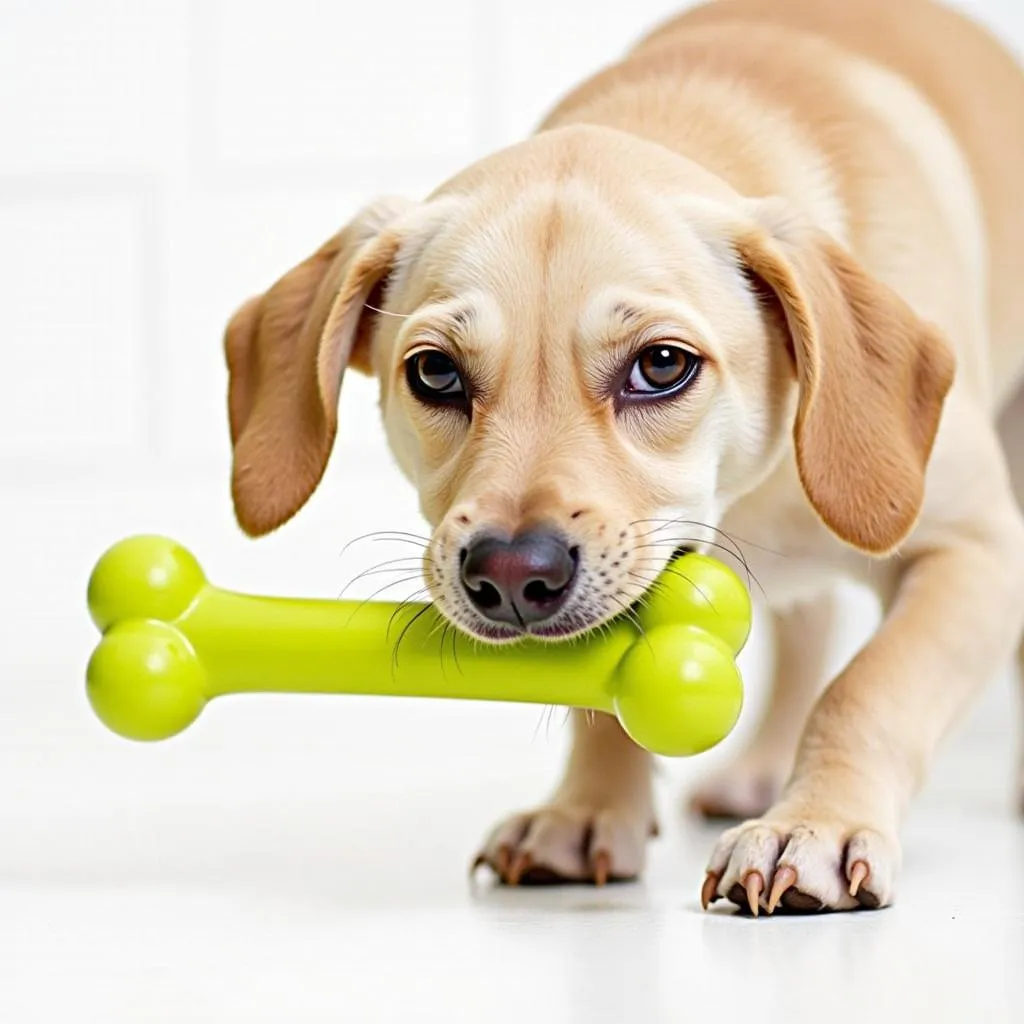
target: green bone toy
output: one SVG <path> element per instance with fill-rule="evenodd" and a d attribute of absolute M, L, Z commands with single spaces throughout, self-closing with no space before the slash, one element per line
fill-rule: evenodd
<path fill-rule="evenodd" d="M 720 742 L 733 728 L 742 706 L 742 684 L 735 660 L 749 633 L 750 603 L 746 589 L 729 569 L 715 560 L 695 554 L 678 559 L 664 573 L 632 617 L 621 617 L 582 639 L 560 643 L 529 640 L 493 647 L 442 630 L 443 618 L 431 606 L 247 596 L 209 585 L 195 558 L 177 543 L 158 536 L 137 536 L 114 545 L 99 559 L 88 586 L 89 613 L 103 634 L 87 666 L 87 692 L 94 711 L 112 731 L 135 740 L 163 740 L 187 728 L 212 697 L 245 692 L 337 693 L 500 700 L 573 706 L 614 713 L 635 742 L 659 755 L 696 755 Z"/>

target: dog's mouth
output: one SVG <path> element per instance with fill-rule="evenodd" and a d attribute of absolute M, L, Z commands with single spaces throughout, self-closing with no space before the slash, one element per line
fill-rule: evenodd
<path fill-rule="evenodd" d="M 515 626 L 474 618 L 468 622 L 464 619 L 454 620 L 457 627 L 473 638 L 495 644 L 507 644 L 529 639 L 548 641 L 566 640 L 583 635 L 614 616 L 587 616 L 580 611 L 568 610 L 566 614 L 558 619 L 525 626 Z"/>
<path fill-rule="evenodd" d="M 453 623 L 462 631 L 475 639 L 494 644 L 508 644 L 530 639 L 552 642 L 566 641 L 583 636 L 609 622 L 621 618 L 635 618 L 638 607 L 651 587 L 658 581 L 656 576 L 627 602 L 620 601 L 616 607 L 588 602 L 585 597 L 572 602 L 558 615 L 544 622 L 516 625 L 488 620 L 473 614 L 452 616 Z M 693 546 L 683 545 L 674 548 L 665 565 L 696 551 Z"/>
<path fill-rule="evenodd" d="M 574 627 L 568 624 L 548 623 L 541 626 L 532 626 L 524 628 L 504 626 L 481 621 L 473 623 L 470 627 L 462 625 L 462 629 L 475 639 L 496 643 L 509 643 L 528 639 L 557 640 L 567 639 L 587 633 L 589 627 Z"/>

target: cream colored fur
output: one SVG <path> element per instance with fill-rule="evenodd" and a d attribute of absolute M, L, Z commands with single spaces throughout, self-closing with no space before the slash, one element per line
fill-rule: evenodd
<path fill-rule="evenodd" d="M 735 534 L 772 604 L 779 650 L 772 708 L 748 751 L 694 796 L 699 810 L 752 818 L 721 837 L 702 894 L 761 910 L 874 908 L 891 902 L 900 863 L 899 822 L 941 739 L 1016 647 L 1024 624 L 1024 526 L 1004 454 L 1021 447 L 1009 426 L 999 438 L 995 421 L 1016 397 L 1024 368 L 1024 295 L 1016 263 L 1024 226 L 1024 75 L 993 39 L 963 18 L 925 0 L 722 0 L 680 15 L 562 101 L 534 137 L 470 166 L 422 203 L 380 200 L 236 316 L 228 332 L 236 510 L 246 530 L 259 535 L 290 519 L 317 485 L 332 449 L 341 376 L 346 364 L 377 375 L 387 437 L 434 530 L 425 570 L 436 604 L 467 632 L 485 631 L 458 583 L 460 547 L 481 527 L 514 531 L 542 522 L 563 530 L 582 553 L 571 627 L 581 630 L 616 614 L 642 594 L 678 545 L 711 546 Z M 550 876 L 596 881 L 639 874 L 654 822 L 649 761 L 610 719 L 577 717 L 567 774 L 548 802 L 497 826 L 481 857 L 510 883 Z M 683 346 L 704 360 L 694 384 L 670 402 L 619 407 L 606 382 L 651 340 Z M 835 680 L 822 679 L 833 589 L 845 577 L 873 588 L 886 612 L 880 629 Z M 473 387 L 472 416 L 426 406 L 405 386 L 404 360 L 425 347 L 449 352 Z"/>

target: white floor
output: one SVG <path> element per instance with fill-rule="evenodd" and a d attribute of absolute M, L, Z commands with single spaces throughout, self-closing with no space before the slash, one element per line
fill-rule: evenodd
<path fill-rule="evenodd" d="M 334 557 L 344 541 L 365 529 L 416 524 L 406 498 L 396 498 L 388 522 L 329 487 L 300 525 L 261 546 L 237 539 L 216 486 L 119 488 L 98 479 L 8 486 L 4 499 L 6 586 L 0 601 L 4 706 L 0 719 L 0 1021 L 125 1024 L 435 1020 L 483 1022 L 830 1021 L 1024 1021 L 1024 826 L 1009 813 L 1017 715 L 1009 678 L 1000 681 L 949 747 L 906 832 L 906 866 L 898 905 L 890 911 L 823 918 L 744 919 L 725 912 L 701 914 L 696 898 L 713 830 L 681 821 L 672 808 L 680 788 L 727 750 L 699 762 L 667 765 L 662 790 L 667 835 L 655 845 L 646 884 L 605 889 L 505 890 L 467 881 L 466 864 L 494 817 L 544 795 L 563 754 L 563 732 L 537 708 L 319 698 L 246 698 L 212 707 L 190 732 L 166 744 L 138 747 L 107 734 L 85 706 L 81 671 L 93 639 L 82 597 L 88 569 L 105 544 L 132 530 L 157 528 L 189 540 L 219 583 L 289 592 L 329 593 L 357 570 L 359 561 Z M 749 656 L 751 697 L 738 743 L 760 706 L 755 642 Z"/>

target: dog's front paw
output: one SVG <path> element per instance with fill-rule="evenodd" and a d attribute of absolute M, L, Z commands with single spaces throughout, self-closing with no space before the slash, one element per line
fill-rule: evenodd
<path fill-rule="evenodd" d="M 883 831 L 821 815 L 789 815 L 779 806 L 762 819 L 751 821 L 723 833 L 710 858 L 702 893 L 703 906 L 723 897 L 756 915 L 761 908 L 772 914 L 778 907 L 795 912 L 841 911 L 862 908 L 875 909 L 891 904 L 893 883 L 899 868 L 901 854 L 898 838 Z"/>
<path fill-rule="evenodd" d="M 644 867 L 646 841 L 658 831 L 650 815 L 627 806 L 592 806 L 568 801 L 554 803 L 533 811 L 514 815 L 499 824 L 491 833 L 474 863 L 474 868 L 488 865 L 504 883 L 512 885 L 576 882 L 602 885 L 610 881 L 634 880 Z"/>

